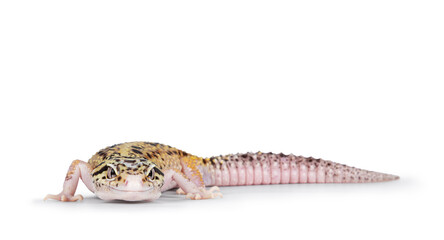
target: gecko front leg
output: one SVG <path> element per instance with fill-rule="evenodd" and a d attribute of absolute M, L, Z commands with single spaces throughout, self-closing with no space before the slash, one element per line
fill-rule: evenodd
<path fill-rule="evenodd" d="M 93 181 L 91 175 L 92 167 L 87 163 L 80 160 L 74 160 L 71 164 L 67 173 L 65 179 L 63 186 L 63 190 L 57 195 L 48 194 L 44 199 L 45 200 L 49 199 L 53 199 L 61 201 L 72 201 L 83 200 L 83 196 L 79 194 L 74 196 L 78 183 L 80 177 L 90 191 L 94 192 L 94 188 Z"/>

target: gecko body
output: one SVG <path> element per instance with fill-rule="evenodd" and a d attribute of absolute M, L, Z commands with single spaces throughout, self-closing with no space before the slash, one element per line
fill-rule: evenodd
<path fill-rule="evenodd" d="M 162 192 L 179 187 L 177 193 L 184 194 L 190 199 L 207 199 L 222 196 L 217 186 L 225 186 L 302 183 L 351 183 L 378 182 L 396 180 L 398 176 L 359 169 L 325 160 L 299 156 L 258 152 L 254 153 L 234 154 L 206 158 L 202 158 L 164 144 L 145 142 L 128 142 L 110 146 L 99 151 L 86 162 L 79 160 L 74 160 L 70 166 L 61 193 L 56 195 L 48 194 L 44 199 L 53 199 L 63 201 L 75 201 L 84 199 L 81 195 L 74 195 L 80 178 L 90 190 L 102 200 L 148 201 L 159 198 Z"/>

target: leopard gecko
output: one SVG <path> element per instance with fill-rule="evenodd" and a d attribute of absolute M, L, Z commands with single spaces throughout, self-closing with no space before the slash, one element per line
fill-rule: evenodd
<path fill-rule="evenodd" d="M 390 181 L 400 178 L 394 175 L 364 170 L 325 160 L 300 156 L 259 152 L 253 153 L 223 155 L 207 158 L 202 158 L 163 144 L 137 141 L 118 144 L 102 149 L 95 154 L 86 162 L 79 160 L 74 160 L 71 164 L 65 178 L 62 191 L 56 195 L 48 194 L 45 199 L 53 199 L 61 201 L 75 201 L 84 199 L 81 195 L 74 195 L 80 178 L 88 189 L 101 199 L 106 200 L 147 201 L 159 198 L 163 192 L 177 187 L 177 194 L 183 194 L 190 199 L 208 199 L 222 196 L 218 186 L 228 186 L 274 184 L 311 183 L 360 183 Z"/>

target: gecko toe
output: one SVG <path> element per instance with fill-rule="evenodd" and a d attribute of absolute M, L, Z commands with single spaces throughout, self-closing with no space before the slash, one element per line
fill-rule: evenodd
<path fill-rule="evenodd" d="M 64 202 L 68 201 L 67 200 L 67 197 L 64 195 L 61 196 L 61 201 Z"/>
<path fill-rule="evenodd" d="M 211 193 L 212 193 L 216 191 L 220 191 L 219 187 L 218 186 L 214 186 L 212 187 L 207 191 Z"/>
<path fill-rule="evenodd" d="M 78 200 L 82 201 L 83 200 L 83 196 L 79 194 L 75 196 L 70 200 L 73 201 L 78 201 Z"/>
<path fill-rule="evenodd" d="M 47 194 L 43 200 L 45 201 L 49 199 L 56 199 L 57 201 L 57 195 L 49 194 Z"/>

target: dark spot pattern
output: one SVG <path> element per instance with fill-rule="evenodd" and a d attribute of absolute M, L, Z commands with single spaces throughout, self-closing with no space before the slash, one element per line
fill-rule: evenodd
<path fill-rule="evenodd" d="M 162 176 L 164 176 L 164 174 L 159 168 L 155 167 L 152 169 L 158 174 Z"/>
<path fill-rule="evenodd" d="M 100 174 L 104 172 L 105 171 L 107 171 L 108 167 L 109 166 L 103 166 L 101 169 L 93 173 L 92 176 L 95 176 Z"/>
<path fill-rule="evenodd" d="M 142 152 L 136 149 L 132 149 L 133 152 L 139 154 L 144 154 Z"/>

